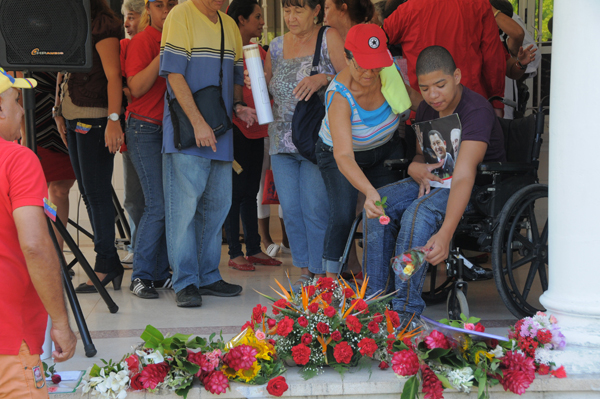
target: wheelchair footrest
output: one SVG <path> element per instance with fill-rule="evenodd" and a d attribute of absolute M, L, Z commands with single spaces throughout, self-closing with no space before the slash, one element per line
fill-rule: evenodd
<path fill-rule="evenodd" d="M 493 278 L 493 273 L 491 269 L 485 268 L 475 264 L 474 263 L 470 269 L 466 264 L 463 268 L 463 279 L 470 281 L 475 281 L 488 280 Z"/>

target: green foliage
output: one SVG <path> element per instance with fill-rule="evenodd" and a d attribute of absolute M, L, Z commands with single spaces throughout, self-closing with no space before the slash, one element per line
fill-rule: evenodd
<path fill-rule="evenodd" d="M 405 382 L 401 396 L 401 399 L 413 399 L 417 397 L 419 387 L 420 383 L 416 375 L 411 377 Z"/>

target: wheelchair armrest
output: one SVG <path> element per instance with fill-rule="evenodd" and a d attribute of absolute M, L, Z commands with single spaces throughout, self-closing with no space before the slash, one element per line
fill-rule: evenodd
<path fill-rule="evenodd" d="M 385 160 L 384 162 L 384 166 L 390 170 L 407 170 L 409 165 L 412 161 L 409 159 L 392 159 L 390 160 Z"/>
<path fill-rule="evenodd" d="M 500 173 L 525 173 L 533 171 L 537 169 L 536 163 L 514 162 L 490 162 L 488 163 L 480 163 L 478 166 L 478 172 L 485 174 Z"/>

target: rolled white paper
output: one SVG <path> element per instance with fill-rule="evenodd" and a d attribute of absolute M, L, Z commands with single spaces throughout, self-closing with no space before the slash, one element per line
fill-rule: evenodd
<path fill-rule="evenodd" d="M 262 125 L 273 122 L 273 116 L 266 82 L 263 67 L 262 61 L 258 47 L 258 44 L 251 44 L 243 47 L 245 61 L 251 82 L 252 92 L 259 124 Z"/>

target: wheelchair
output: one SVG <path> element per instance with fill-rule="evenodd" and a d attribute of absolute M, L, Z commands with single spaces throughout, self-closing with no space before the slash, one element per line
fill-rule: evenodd
<path fill-rule="evenodd" d="M 542 309 L 537 300 L 540 294 L 548 289 L 548 232 L 547 209 L 548 186 L 539 183 L 538 170 L 545 116 L 548 112 L 543 99 L 538 109 L 530 115 L 516 120 L 499 119 L 503 131 L 507 162 L 482 163 L 478 165 L 477 177 L 489 180 L 487 184 L 478 187 L 471 198 L 474 210 L 464 214 L 457 228 L 451 243 L 449 256 L 445 263 L 446 269 L 446 278 L 439 278 L 436 266 L 429 265 L 427 280 L 422 295 L 427 305 L 446 301 L 448 318 L 459 319 L 461 313 L 469 317 L 467 297 L 469 279 L 465 275 L 473 260 L 462 255 L 464 250 L 491 254 L 492 271 L 480 279 L 493 278 L 501 299 L 512 314 L 518 318 L 530 316 Z M 342 265 L 346 264 L 350 249 L 354 240 L 362 238 L 362 234 L 356 232 L 363 218 L 361 213 L 354 221 L 341 261 Z M 386 166 L 391 169 L 407 171 L 410 159 L 386 160 Z M 510 102 L 494 96 L 490 101 L 499 100 L 510 106 Z"/>

